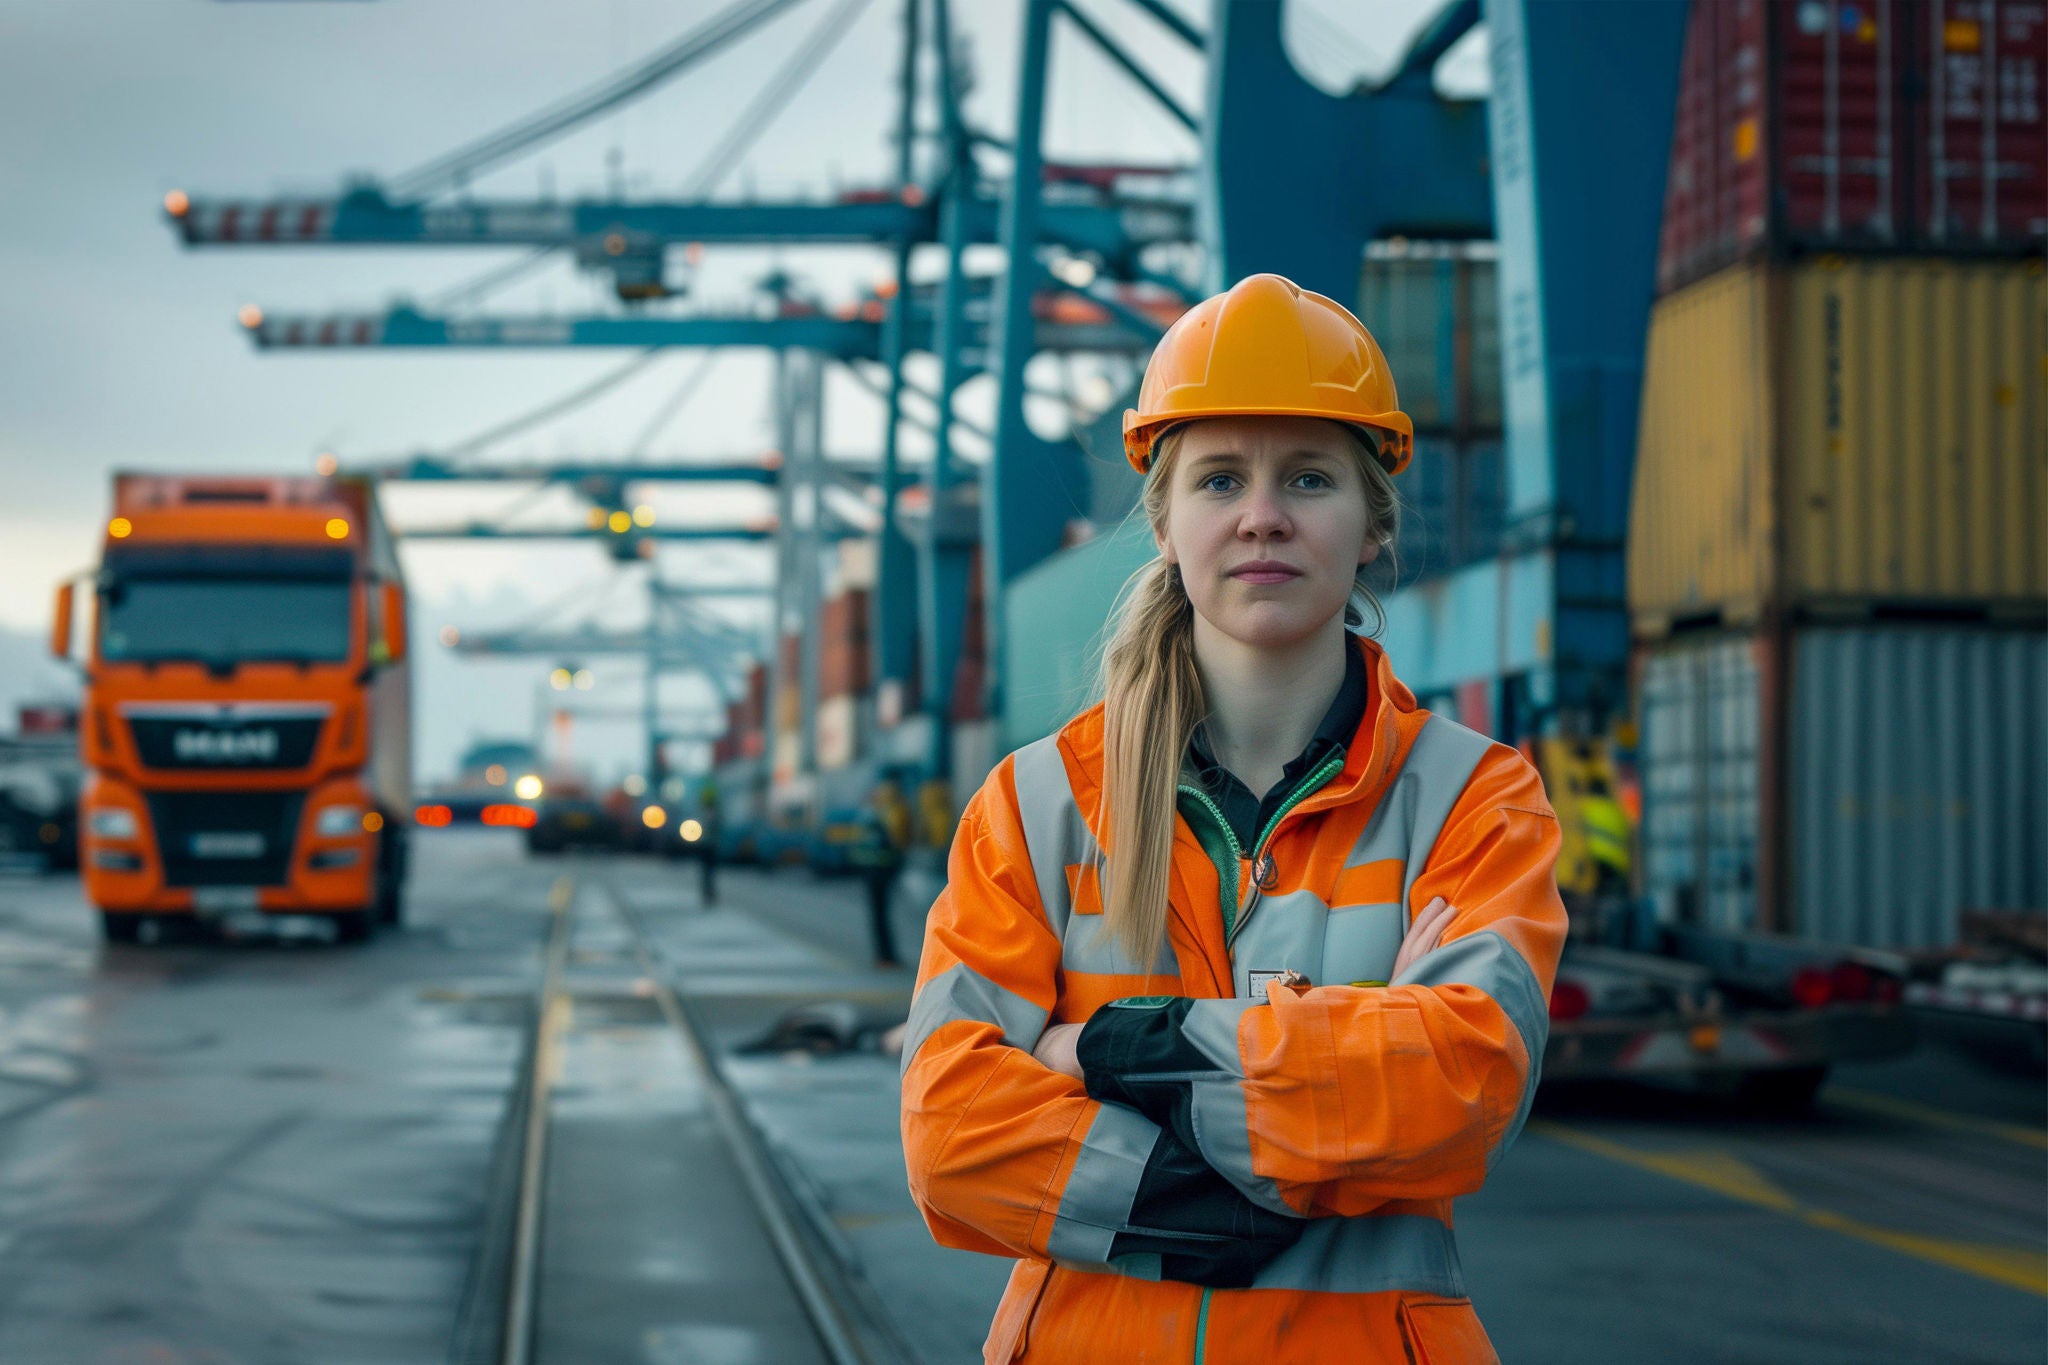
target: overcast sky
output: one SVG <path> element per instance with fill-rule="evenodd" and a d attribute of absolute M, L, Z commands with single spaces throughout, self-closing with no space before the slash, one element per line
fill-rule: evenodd
<path fill-rule="evenodd" d="M 397 295 L 428 299 L 512 256 L 436 249 L 183 251 L 159 214 L 164 193 L 331 192 L 348 173 L 398 174 L 587 85 L 697 26 L 722 0 L 0 0 L 0 630 L 41 633 L 54 581 L 92 562 L 114 468 L 303 471 L 322 448 L 357 457 L 444 447 L 588 381 L 629 359 L 616 351 L 257 354 L 232 321 L 244 302 L 285 311 L 378 307 Z M 480 195 L 594 194 L 617 172 L 632 197 L 677 192 L 748 101 L 830 9 L 812 0 L 631 107 L 478 181 Z M 719 196 L 822 196 L 887 180 L 899 0 L 872 0 L 822 68 L 760 137 Z M 405 555 L 420 620 L 475 629 L 521 621 L 555 598 L 611 604 L 591 615 L 630 620 L 637 600 L 595 549 L 418 544 Z M 1057 42 L 1046 130 L 1051 155 L 1137 161 L 1190 158 L 1194 141 L 1091 49 L 1068 35 Z M 420 770 L 439 774 L 477 734 L 525 734 L 544 661 L 460 662 L 431 647 L 421 658 Z M 1306 75 L 1333 91 L 1385 72 L 1438 0 L 1291 0 L 1288 43 Z M 765 357 L 725 352 L 698 394 L 648 446 L 648 454 L 721 455 L 770 445 Z M 505 457 L 624 451 L 703 354 L 664 355 L 604 399 L 492 448 Z M 778 259 L 836 297 L 880 276 L 879 253 L 713 251 L 700 269 L 699 296 L 733 300 Z M 969 114 L 998 135 L 1010 130 L 1016 0 L 954 0 L 979 71 Z M 1195 58 L 1129 5 L 1098 0 L 1088 7 L 1128 40 L 1187 104 L 1200 103 Z M 564 265 L 548 267 L 489 300 L 494 311 L 607 309 L 598 285 Z M 829 449 L 852 455 L 876 447 L 880 408 L 849 382 L 828 392 Z M 761 572 L 752 551 L 668 549 L 662 565 L 669 576 L 746 577 Z M 630 722 L 596 717 L 578 730 L 580 756 L 615 769 L 635 751 Z M 627 708 L 638 694 L 635 669 L 599 666 L 591 707 Z M 1484 48 L 1473 42 L 1444 65 L 1442 83 L 1469 90 L 1483 79 Z M 48 689 L 47 674 L 25 684 L 19 639 L 0 653 L 0 685 Z M 395 521 L 451 509 L 394 499 Z M 510 492 L 461 494 L 468 513 L 507 499 Z"/>

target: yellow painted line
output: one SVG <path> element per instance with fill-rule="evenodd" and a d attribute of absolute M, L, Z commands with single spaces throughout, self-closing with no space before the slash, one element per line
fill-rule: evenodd
<path fill-rule="evenodd" d="M 2017 1125 L 1956 1114 L 1881 1094 L 1831 1086 L 1823 1094 L 1823 1104 L 1840 1104 L 1869 1112 L 1928 1125 L 1990 1137 L 2041 1150 L 2048 1150 L 2048 1132 Z"/>
<path fill-rule="evenodd" d="M 553 884 L 549 893 L 548 906 L 552 912 L 559 914 L 567 910 L 573 897 L 574 882 L 571 877 L 565 875 L 558 878 Z"/>
<path fill-rule="evenodd" d="M 1714 1149 L 1679 1152 L 1647 1152 L 1548 1120 L 1532 1120 L 1528 1130 L 1583 1151 L 1707 1189 L 1752 1206 L 1764 1208 L 1800 1222 L 2048 1298 L 2048 1252 L 2033 1248 L 1983 1244 L 1894 1231 L 1801 1203 L 1740 1157 Z"/>

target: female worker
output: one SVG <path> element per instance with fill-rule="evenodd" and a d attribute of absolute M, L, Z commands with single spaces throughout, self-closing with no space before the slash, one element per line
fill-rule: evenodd
<path fill-rule="evenodd" d="M 1521 1126 L 1535 1087 L 1565 919 L 1552 874 L 1560 834 L 1536 773 L 1513 751 L 1420 709 L 1377 644 L 1352 632 L 1378 613 L 1361 576 L 1395 538 L 1393 482 L 1413 442 L 1379 347 L 1342 306 L 1271 274 L 1250 278 L 1188 312 L 1158 344 L 1124 435 L 1160 555 L 1135 575 L 1105 650 L 1105 702 L 1003 761 L 968 805 L 951 850 L 948 886 L 933 908 L 904 1049 L 903 1127 L 911 1191 L 942 1244 L 1019 1258 L 984 1350 L 990 1362 L 1470 1362 L 1496 1359 L 1466 1293 L 1451 1230 L 1451 1199 L 1476 1190 Z"/>

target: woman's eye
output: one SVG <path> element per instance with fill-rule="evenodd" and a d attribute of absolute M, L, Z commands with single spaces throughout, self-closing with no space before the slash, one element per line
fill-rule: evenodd
<path fill-rule="evenodd" d="M 1234 481 L 1230 475 L 1219 473 L 1205 477 L 1198 486 L 1204 491 L 1219 492 L 1226 492 Z"/>
<path fill-rule="evenodd" d="M 1297 476 L 1296 483 L 1310 489 L 1319 491 L 1334 487 L 1332 481 L 1325 475 L 1319 472 L 1309 471 Z"/>

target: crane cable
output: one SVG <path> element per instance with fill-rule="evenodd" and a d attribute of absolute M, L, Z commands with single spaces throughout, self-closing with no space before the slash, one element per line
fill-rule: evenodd
<path fill-rule="evenodd" d="M 839 7 L 826 16 L 811 36 L 741 114 L 722 142 L 708 155 L 684 189 L 686 199 L 706 199 L 763 132 L 846 33 L 870 0 L 843 0 Z"/>
<path fill-rule="evenodd" d="M 628 446 L 626 456 L 629 461 L 641 461 L 654 439 L 668 427 L 686 402 L 700 388 L 720 357 L 722 352 L 714 348 L 706 351 L 697 367 L 690 372 Z"/>
<path fill-rule="evenodd" d="M 555 137 L 650 90 L 678 72 L 712 54 L 801 0 L 741 0 L 644 62 L 546 110 L 391 179 L 388 188 L 395 199 L 419 199 L 460 186 L 479 171 Z"/>
<path fill-rule="evenodd" d="M 479 453 L 485 447 L 565 413 L 613 389 L 643 370 L 662 355 L 663 347 L 649 347 L 620 366 L 606 372 L 595 380 L 525 413 L 481 431 L 462 441 L 444 448 L 444 454 L 452 460 Z"/>

